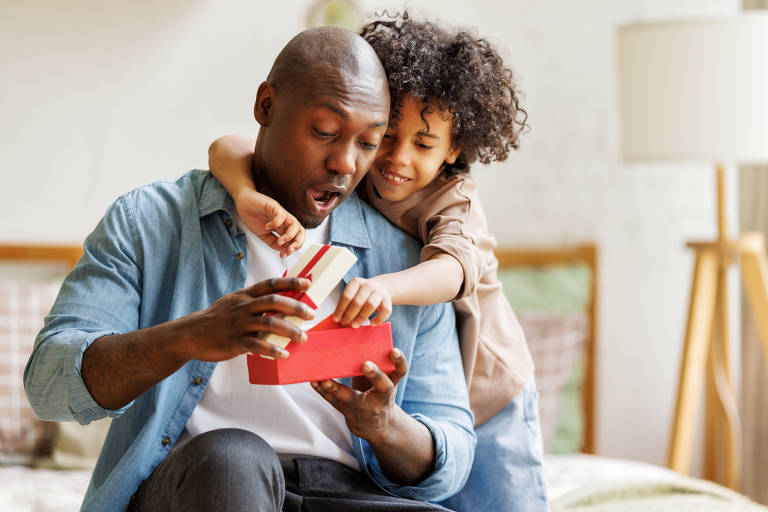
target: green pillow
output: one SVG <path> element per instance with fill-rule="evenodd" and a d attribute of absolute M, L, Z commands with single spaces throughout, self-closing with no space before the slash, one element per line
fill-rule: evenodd
<path fill-rule="evenodd" d="M 582 312 L 586 310 L 590 293 L 591 273 L 589 266 L 581 262 L 571 264 L 557 264 L 544 267 L 523 266 L 499 269 L 498 276 L 502 284 L 505 294 L 516 313 L 532 311 L 563 312 Z"/>
<path fill-rule="evenodd" d="M 504 292 L 517 315 L 542 312 L 560 314 L 585 313 L 588 306 L 592 277 L 590 267 L 583 263 L 545 265 L 544 267 L 528 266 L 520 266 L 500 269 L 498 277 L 502 284 Z M 547 448 L 548 453 L 575 453 L 580 451 L 584 430 L 584 421 L 582 405 L 582 387 L 584 379 L 584 359 L 582 358 L 573 368 L 566 383 L 560 389 L 559 403 L 554 437 Z"/>

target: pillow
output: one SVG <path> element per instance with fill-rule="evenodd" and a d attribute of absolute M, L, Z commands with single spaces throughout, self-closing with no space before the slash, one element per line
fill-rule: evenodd
<path fill-rule="evenodd" d="M 31 464 L 37 457 L 50 453 L 51 443 L 55 429 L 55 423 L 41 421 L 36 418 L 26 398 L 23 387 L 23 371 L 32 350 L 35 337 L 42 326 L 45 315 L 49 312 L 57 294 L 61 283 L 46 282 L 38 283 L 0 282 L 0 464 Z"/>
<path fill-rule="evenodd" d="M 539 406 L 542 435 L 545 451 L 549 453 L 572 453 L 580 451 L 583 434 L 583 412 L 581 408 L 581 389 L 585 343 L 588 332 L 588 321 L 586 315 L 582 313 L 523 312 L 518 316 L 529 346 L 535 366 L 536 387 L 539 393 Z"/>
<path fill-rule="evenodd" d="M 498 273 L 504 292 L 520 321 L 532 354 L 539 394 L 540 420 L 545 451 L 549 453 L 572 453 L 580 451 L 583 439 L 584 421 L 582 406 L 582 388 L 586 350 L 586 341 L 591 328 L 586 310 L 588 303 L 592 276 L 588 265 L 580 263 L 538 266 L 501 267 Z"/>
<path fill-rule="evenodd" d="M 53 443 L 51 456 L 38 460 L 36 466 L 41 468 L 62 469 L 83 469 L 92 470 L 95 465 L 111 423 L 109 417 L 86 425 L 82 425 L 76 422 L 65 422 L 57 423 Z"/>

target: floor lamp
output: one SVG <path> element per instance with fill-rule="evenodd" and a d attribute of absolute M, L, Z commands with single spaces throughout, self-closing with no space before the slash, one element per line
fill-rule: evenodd
<path fill-rule="evenodd" d="M 621 27 L 618 34 L 618 51 L 622 116 L 623 153 L 625 161 L 703 161 L 715 165 L 718 237 L 712 241 L 687 243 L 696 256 L 673 423 L 668 452 L 668 467 L 689 474 L 702 390 L 706 390 L 706 411 L 704 417 L 704 476 L 737 489 L 739 482 L 741 445 L 738 409 L 731 382 L 728 340 L 728 302 L 726 276 L 729 265 L 740 263 L 744 288 L 761 336 L 768 370 L 768 265 L 762 233 L 749 233 L 733 236 L 727 230 L 724 184 L 725 164 L 768 162 L 768 13 L 751 13 L 732 17 L 636 24 Z"/>

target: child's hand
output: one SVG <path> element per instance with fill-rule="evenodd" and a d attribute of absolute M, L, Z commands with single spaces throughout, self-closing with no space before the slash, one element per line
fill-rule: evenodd
<path fill-rule="evenodd" d="M 354 328 L 358 327 L 375 312 L 376 316 L 371 321 L 371 325 L 377 325 L 386 321 L 392 313 L 392 303 L 390 291 L 382 284 L 372 279 L 354 278 L 347 285 L 340 299 L 336 310 L 333 315 L 333 319 L 343 325 L 350 325 Z"/>
<path fill-rule="evenodd" d="M 242 192 L 235 200 L 237 210 L 247 227 L 265 243 L 275 250 L 280 251 L 280 256 L 284 258 L 302 247 L 305 240 L 306 232 L 297 219 L 286 210 L 275 200 L 252 189 L 248 189 Z"/>

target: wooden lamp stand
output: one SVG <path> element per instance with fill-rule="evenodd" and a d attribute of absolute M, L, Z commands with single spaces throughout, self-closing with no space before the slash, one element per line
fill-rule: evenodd
<path fill-rule="evenodd" d="M 762 342 L 768 366 L 768 263 L 763 233 L 748 233 L 732 238 L 728 236 L 725 217 L 724 170 L 722 164 L 716 167 L 718 218 L 718 238 L 713 242 L 691 242 L 686 245 L 695 251 L 695 263 L 674 417 L 667 462 L 668 467 L 683 474 L 689 474 L 698 415 L 698 407 L 702 388 L 706 388 L 706 408 L 704 430 L 704 477 L 735 489 L 739 486 L 741 451 L 740 427 L 737 403 L 732 387 L 729 356 L 727 272 L 731 264 L 740 262 L 743 283 Z"/>

